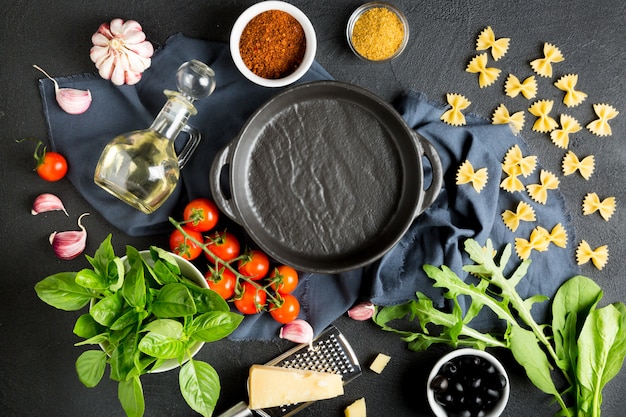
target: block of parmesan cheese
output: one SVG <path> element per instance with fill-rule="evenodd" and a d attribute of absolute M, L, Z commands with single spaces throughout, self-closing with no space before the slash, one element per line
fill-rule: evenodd
<path fill-rule="evenodd" d="M 379 353 L 375 359 L 370 366 L 370 369 L 375 372 L 379 374 L 382 373 L 382 372 L 389 362 L 391 358 L 389 356 L 382 353 Z"/>
<path fill-rule="evenodd" d="M 273 407 L 290 404 L 306 402 L 336 397 L 344 393 L 342 376 L 337 374 L 294 369 L 263 365 L 252 365 L 249 372 L 249 409 L 257 409 Z"/>
<path fill-rule="evenodd" d="M 366 404 L 364 398 L 360 398 L 345 408 L 344 413 L 345 417 L 366 417 Z"/>

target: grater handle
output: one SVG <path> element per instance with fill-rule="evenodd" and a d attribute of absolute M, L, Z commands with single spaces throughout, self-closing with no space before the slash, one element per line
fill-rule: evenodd
<path fill-rule="evenodd" d="M 242 401 L 218 416 L 219 417 L 253 417 L 254 415 L 245 402 Z"/>

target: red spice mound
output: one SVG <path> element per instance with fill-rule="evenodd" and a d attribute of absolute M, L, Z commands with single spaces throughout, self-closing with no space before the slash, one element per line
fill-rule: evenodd
<path fill-rule="evenodd" d="M 270 10 L 260 14 L 252 19 L 245 27 L 240 39 L 240 52 L 244 63 L 254 74 L 267 79 L 277 79 L 289 75 L 297 69 L 302 61 L 306 46 L 306 41 L 303 29 L 299 22 L 292 16 L 285 12 L 277 10 Z"/>

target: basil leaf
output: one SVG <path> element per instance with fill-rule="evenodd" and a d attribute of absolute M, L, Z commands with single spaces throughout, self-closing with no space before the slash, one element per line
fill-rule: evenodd
<path fill-rule="evenodd" d="M 168 267 L 172 273 L 178 276 L 181 276 L 181 271 L 176 259 L 172 254 L 172 253 L 156 246 L 150 247 L 150 251 L 152 258 L 156 263 L 159 259 L 163 261 L 164 265 Z"/>
<path fill-rule="evenodd" d="M 179 375 L 179 383 L 181 392 L 188 405 L 195 411 L 206 417 L 210 417 L 213 413 L 221 390 L 218 374 L 212 366 L 204 362 L 190 359 L 186 364 L 182 366 Z"/>
<path fill-rule="evenodd" d="M 122 286 L 124 281 L 125 273 L 125 266 L 123 261 L 119 257 L 115 257 L 114 259 L 109 262 L 108 270 L 109 272 L 108 278 L 109 284 L 109 291 L 115 292 L 119 290 Z"/>
<path fill-rule="evenodd" d="M 96 386 L 103 377 L 107 360 L 107 356 L 105 352 L 101 350 L 89 350 L 82 353 L 76 360 L 76 369 L 79 379 L 86 387 L 91 388 Z"/>
<path fill-rule="evenodd" d="M 110 326 L 110 330 L 120 330 L 125 328 L 130 325 L 137 323 L 139 320 L 139 313 L 133 309 L 129 309 L 116 319 Z"/>
<path fill-rule="evenodd" d="M 90 313 L 96 322 L 104 326 L 109 327 L 115 320 L 121 312 L 123 304 L 120 296 L 116 293 L 106 297 L 99 301 L 90 308 Z"/>
<path fill-rule="evenodd" d="M 118 387 L 118 398 L 125 412 L 127 417 L 142 417 L 145 410 L 145 401 L 141 382 L 138 376 L 136 376 L 124 381 L 120 381 Z"/>
<path fill-rule="evenodd" d="M 80 342 L 75 343 L 74 346 L 78 346 L 91 345 L 98 344 L 102 345 L 103 344 L 107 344 L 109 340 L 109 334 L 107 333 L 101 333 L 91 337 Z"/>
<path fill-rule="evenodd" d="M 93 297 L 93 293 L 87 289 L 77 284 L 75 280 L 76 273 L 72 272 L 63 272 L 49 276 L 38 282 L 35 286 L 35 290 L 38 297 L 46 303 L 58 309 L 66 311 L 76 311 L 86 306 Z"/>
<path fill-rule="evenodd" d="M 162 260 L 157 260 L 152 268 L 154 278 L 160 285 L 164 285 L 170 283 L 175 283 L 179 282 L 178 276 L 172 272 L 170 268 L 168 268 Z"/>
<path fill-rule="evenodd" d="M 199 314 L 215 311 L 220 311 L 225 312 L 230 311 L 228 303 L 216 292 L 208 288 L 199 287 L 194 283 L 189 283 L 183 282 L 189 290 L 196 306 L 197 312 Z"/>
<path fill-rule="evenodd" d="M 551 368 L 546 355 L 539 345 L 534 333 L 519 326 L 513 326 L 509 334 L 511 350 L 516 360 L 525 370 L 528 377 L 534 385 L 545 393 L 557 396 L 559 395 L 558 391 L 553 382 L 550 374 Z"/>
<path fill-rule="evenodd" d="M 175 320 L 169 319 L 158 319 L 149 323 L 144 327 L 144 331 L 152 332 L 157 334 L 177 339 L 182 337 L 183 331 L 183 324 Z"/>
<path fill-rule="evenodd" d="M 111 379 L 118 381 L 123 381 L 128 379 L 130 373 L 135 369 L 134 358 L 137 351 L 137 338 L 136 333 L 130 332 L 111 353 L 111 356 L 109 361 L 111 369 L 111 373 L 110 375 Z"/>
<path fill-rule="evenodd" d="M 230 312 L 209 312 L 201 315 L 193 320 L 191 327 L 191 332 L 190 337 L 194 340 L 198 341 L 211 342 L 219 340 L 231 334 L 236 329 L 243 319 L 242 315 Z"/>
<path fill-rule="evenodd" d="M 76 321 L 73 329 L 73 333 L 80 337 L 87 339 L 99 334 L 104 330 L 103 326 L 99 325 L 93 318 L 90 314 L 83 314 Z"/>
<path fill-rule="evenodd" d="M 193 299 L 187 287 L 184 284 L 176 283 L 164 285 L 159 291 L 156 298 L 152 304 L 152 311 L 155 316 L 159 318 L 184 317 L 195 314 L 197 310 Z"/>
<path fill-rule="evenodd" d="M 140 351 L 150 356 L 160 359 L 173 359 L 181 357 L 184 355 L 186 347 L 186 343 L 180 339 L 163 335 L 153 332 L 149 332 L 143 337 L 139 343 L 138 348 Z"/>
<path fill-rule="evenodd" d="M 114 250 L 111 241 L 112 236 L 110 233 L 101 243 L 99 247 L 96 251 L 93 258 L 89 256 L 86 256 L 87 260 L 93 267 L 96 272 L 102 276 L 108 276 L 108 268 L 109 262 L 115 258 Z"/>
<path fill-rule="evenodd" d="M 140 259 L 130 260 L 131 269 L 126 274 L 122 288 L 122 293 L 124 298 L 129 305 L 138 309 L 144 309 L 146 302 L 146 285 L 144 275 L 143 263 Z"/>
<path fill-rule="evenodd" d="M 106 289 L 109 285 L 106 279 L 102 276 L 96 272 L 90 269 L 83 269 L 76 274 L 75 280 L 77 284 L 89 289 L 98 290 L 102 290 Z"/>

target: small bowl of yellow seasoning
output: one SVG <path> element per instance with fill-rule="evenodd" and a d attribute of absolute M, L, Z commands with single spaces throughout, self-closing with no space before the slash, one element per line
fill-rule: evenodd
<path fill-rule="evenodd" d="M 251 6 L 240 15 L 232 27 L 230 38 L 230 50 L 233 61 L 240 72 L 249 80 L 259 85 L 267 87 L 281 87 L 291 84 L 299 79 L 308 71 L 314 60 L 317 46 L 316 35 L 312 24 L 308 18 L 300 9 L 286 2 L 273 0 L 258 2 Z"/>
<path fill-rule="evenodd" d="M 409 35 L 409 27 L 407 19 L 401 11 L 390 4 L 382 2 L 369 2 L 357 8 L 352 14 L 348 21 L 346 33 L 348 43 L 353 52 L 359 57 L 367 61 L 382 62 L 390 60 L 400 55 L 408 43 Z"/>

